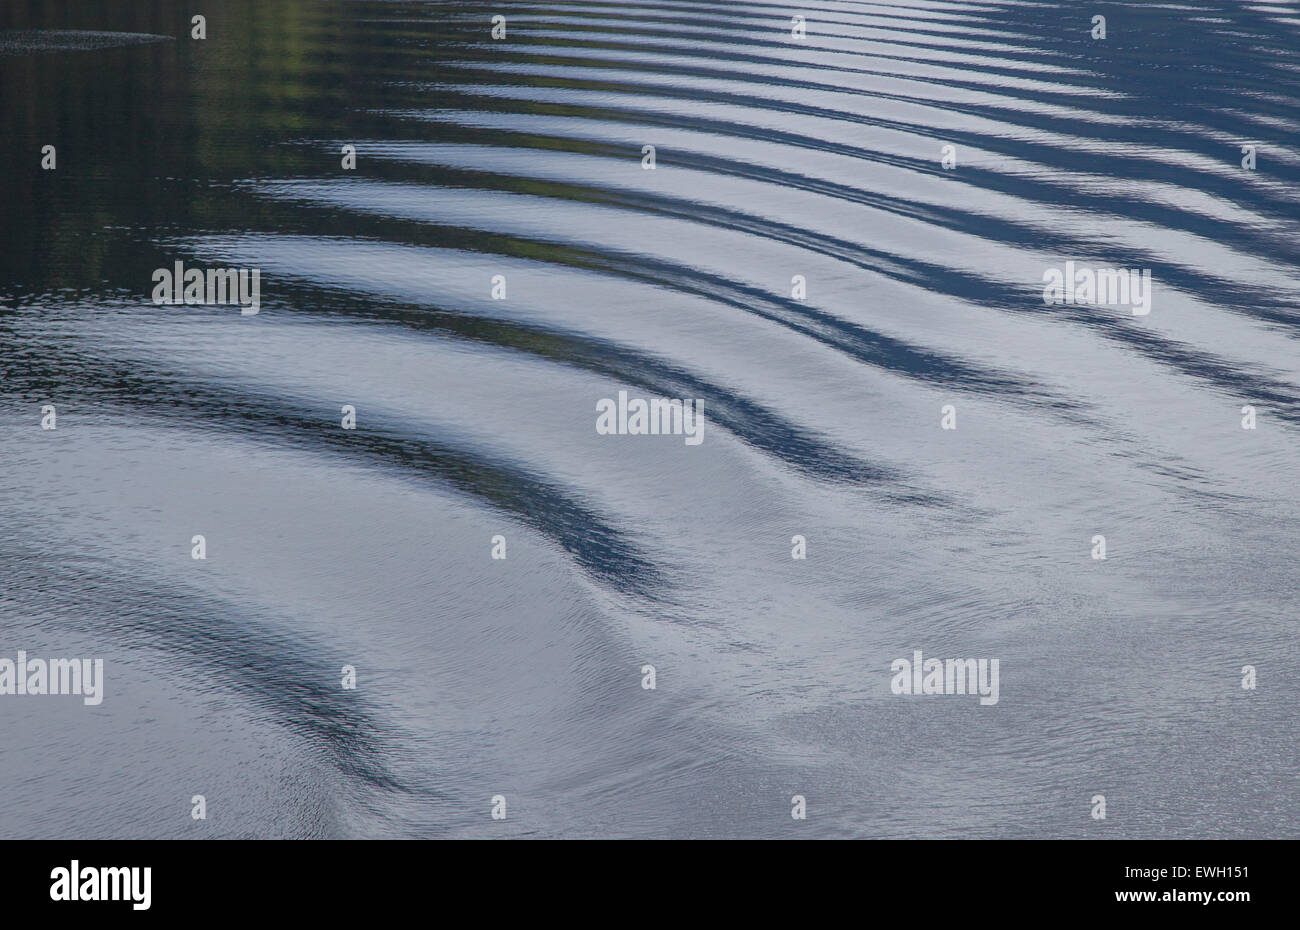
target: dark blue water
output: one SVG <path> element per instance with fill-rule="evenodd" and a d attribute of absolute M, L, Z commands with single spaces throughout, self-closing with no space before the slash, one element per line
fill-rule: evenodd
<path fill-rule="evenodd" d="M 0 656 L 102 657 L 105 699 L 0 694 L 0 837 L 744 836 L 771 837 L 1300 837 L 1297 783 L 1300 420 L 1300 7 L 1293 3 L 831 3 L 456 3 L 206 0 L 206 40 L 192 40 L 188 8 L 103 2 L 27 2 L 0 9 Z M 893 694 L 891 662 L 914 654 L 999 659 L 1000 700 Z M 174 265 L 261 269 L 261 311 L 154 303 L 152 273 Z M 1043 272 L 1066 265 L 1150 270 L 1151 310 L 1043 301 Z M 618 396 L 700 399 L 704 439 L 598 434 L 596 404 Z"/>

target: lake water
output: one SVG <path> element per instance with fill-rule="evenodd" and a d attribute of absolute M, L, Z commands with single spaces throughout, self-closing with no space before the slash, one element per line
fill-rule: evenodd
<path fill-rule="evenodd" d="M 787 6 L 656 0 L 541 4 L 204 0 L 206 39 L 196 40 L 185 4 L 18 3 L 0 10 L 0 656 L 102 658 L 104 698 L 0 694 L 0 837 L 1298 837 L 1300 422 L 1300 7 L 1204 0 L 1119 6 L 1005 2 L 808 3 L 799 40 Z M 895 693 L 894 661 L 924 656 L 999 660 L 999 699 Z M 155 303 L 153 275 L 184 266 L 260 270 L 260 308 Z M 598 433 L 597 404 L 619 396 L 700 400 L 702 437 Z M 1044 275 L 1065 266 L 1150 271 L 1149 308 L 1044 301 Z M 1105 39 L 1091 37 L 1093 12 L 1107 13 Z"/>

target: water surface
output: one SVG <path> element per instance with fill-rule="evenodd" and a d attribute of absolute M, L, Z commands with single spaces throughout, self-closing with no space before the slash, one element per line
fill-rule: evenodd
<path fill-rule="evenodd" d="M 0 190 L 0 655 L 102 656 L 108 694 L 97 708 L 70 697 L 0 697 L 0 834 L 9 837 L 1300 837 L 1296 784 L 1300 297 L 1300 12 L 1295 5 L 1200 1 L 1106 6 L 1108 38 L 1089 37 L 1091 12 L 1069 3 L 812 2 L 800 43 L 781 4 L 679 2 L 455 3 L 208 0 L 205 41 L 191 40 L 189 11 L 159 2 L 33 3 L 0 12 Z M 1001 660 L 1001 701 L 892 695 L 889 663 L 914 652 Z M 1042 302 L 1042 273 L 1067 261 L 1152 270 L 1152 313 Z M 174 263 L 261 269 L 262 309 L 155 305 L 151 274 Z M 705 441 L 596 434 L 595 402 L 618 394 L 702 399 Z M 1088 817 L 1093 794 L 1107 796 L 1107 820 Z M 790 818 L 794 794 L 807 797 L 808 821 Z M 342 405 L 356 407 L 357 430 L 340 429 Z M 57 169 L 40 170 L 44 144 L 56 145 Z M 491 819 L 492 796 L 507 797 L 508 819 Z M 357 669 L 357 690 L 340 688 L 342 666 Z"/>

